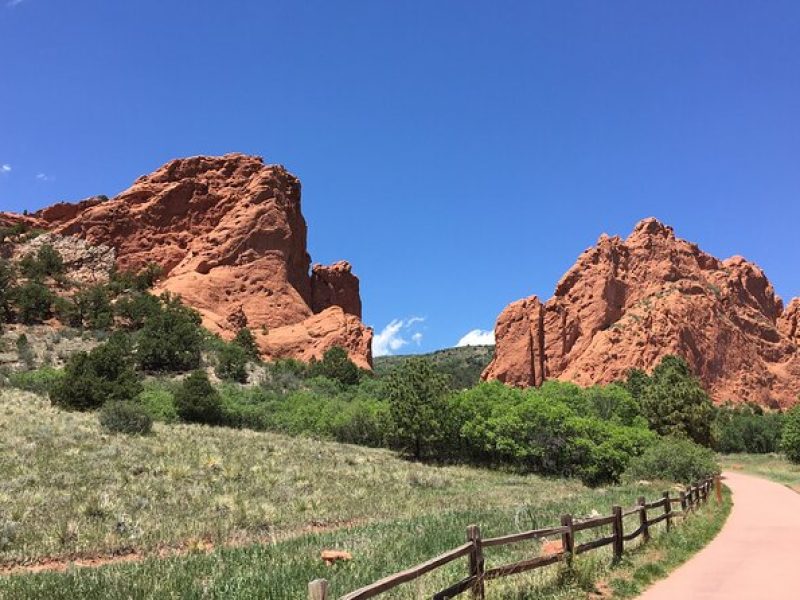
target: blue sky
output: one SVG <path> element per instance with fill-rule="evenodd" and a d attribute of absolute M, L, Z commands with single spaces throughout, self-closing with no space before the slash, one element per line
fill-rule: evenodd
<path fill-rule="evenodd" d="M 800 117 L 800 2 L 568 2 L 378 1 L 230 2 L 4 0 L 0 6 L 0 209 L 20 210 L 101 193 L 116 195 L 136 178 L 174 157 L 242 150 L 285 165 L 302 179 L 311 255 L 316 262 L 350 259 L 361 279 L 365 321 L 380 331 L 395 323 L 379 343 L 390 352 L 412 352 L 452 346 L 469 330 L 490 330 L 499 311 L 510 301 L 535 293 L 549 298 L 559 277 L 602 232 L 626 235 L 640 218 L 654 215 L 675 227 L 679 235 L 722 257 L 740 253 L 763 267 L 784 299 L 800 294 Z"/>

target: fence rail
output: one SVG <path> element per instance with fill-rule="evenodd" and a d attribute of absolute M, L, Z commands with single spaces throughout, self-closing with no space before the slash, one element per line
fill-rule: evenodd
<path fill-rule="evenodd" d="M 711 489 L 715 487 L 717 502 L 721 502 L 721 483 L 719 477 L 704 480 L 688 487 L 675 498 L 665 491 L 661 499 L 649 502 L 643 497 L 638 498 L 637 505 L 626 510 L 619 506 L 612 507 L 612 515 L 575 520 L 571 514 L 562 516 L 561 525 L 490 538 L 482 539 L 478 525 L 470 525 L 467 529 L 466 543 L 427 561 L 344 595 L 340 600 L 362 600 L 374 597 L 461 558 L 468 558 L 468 572 L 466 577 L 433 595 L 433 600 L 447 600 L 470 590 L 473 599 L 484 599 L 486 581 L 548 566 L 563 561 L 571 561 L 573 556 L 611 545 L 613 549 L 614 561 L 619 561 L 624 551 L 624 544 L 641 536 L 646 543 L 650 538 L 650 527 L 665 520 L 668 531 L 674 518 L 684 517 L 708 499 Z M 561 550 L 556 552 L 488 569 L 485 566 L 484 549 L 544 538 L 553 536 L 561 536 Z M 328 582 L 322 578 L 308 583 L 309 600 L 332 600 L 328 594 Z M 575 533 L 608 526 L 612 527 L 612 534 L 576 545 Z M 638 527 L 626 534 L 624 530 L 624 519 L 638 514 Z M 660 515 L 647 516 L 657 509 L 661 509 Z M 680 510 L 673 510 L 673 505 L 680 505 Z"/>

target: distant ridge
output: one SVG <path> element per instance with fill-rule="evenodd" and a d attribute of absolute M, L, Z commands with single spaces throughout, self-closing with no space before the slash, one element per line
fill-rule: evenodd
<path fill-rule="evenodd" d="M 451 377 L 451 384 L 454 389 L 464 389 L 473 386 L 479 382 L 481 372 L 487 367 L 493 356 L 495 347 L 491 345 L 484 346 L 471 346 L 457 347 L 439 350 L 430 353 L 417 355 L 398 355 L 374 357 L 374 370 L 377 375 L 384 376 L 410 357 L 415 356 L 420 356 L 430 359 L 437 369 Z"/>

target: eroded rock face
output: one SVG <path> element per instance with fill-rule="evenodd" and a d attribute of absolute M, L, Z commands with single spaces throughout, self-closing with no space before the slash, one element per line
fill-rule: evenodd
<path fill-rule="evenodd" d="M 352 273 L 348 262 L 310 270 L 310 258 L 306 249 L 307 227 L 301 212 L 300 181 L 279 165 L 265 165 L 261 158 L 233 153 L 220 157 L 194 157 L 172 161 L 150 174 L 139 178 L 131 187 L 113 199 L 91 198 L 76 205 L 57 204 L 36 214 L 37 220 L 47 223 L 57 235 L 79 237 L 93 245 L 114 248 L 118 268 L 137 270 L 152 262 L 161 266 L 165 274 L 156 291 L 179 293 L 186 303 L 200 311 L 205 326 L 229 339 L 244 322 L 257 334 L 260 347 L 267 357 L 317 358 L 334 344 L 347 349 L 355 363 L 369 368 L 372 330 L 362 325 L 358 279 Z"/>
<path fill-rule="evenodd" d="M 63 236 L 49 232 L 38 236 L 27 242 L 17 245 L 14 252 L 17 259 L 21 258 L 29 253 L 35 253 L 44 245 L 49 245 L 57 250 L 63 261 L 65 269 L 71 280 L 77 283 L 89 285 L 107 283 L 115 263 L 115 253 L 112 247 L 100 244 L 93 245 L 82 239 L 72 236 Z"/>
<path fill-rule="evenodd" d="M 789 406 L 797 401 L 800 390 L 800 357 L 797 322 L 800 311 L 800 299 L 795 299 L 786 311 L 763 272 L 755 265 L 738 256 L 721 262 L 691 243 L 676 237 L 673 229 L 651 218 L 640 222 L 626 240 L 602 235 L 596 246 L 585 251 L 557 285 L 555 295 L 545 303 L 534 296 L 512 303 L 499 315 L 495 330 L 497 354 L 482 376 L 517 386 L 540 385 L 545 378 L 557 378 L 587 385 L 623 379 L 630 368 L 650 370 L 668 353 L 684 357 L 702 380 L 715 402 L 754 401 L 767 406 Z"/>

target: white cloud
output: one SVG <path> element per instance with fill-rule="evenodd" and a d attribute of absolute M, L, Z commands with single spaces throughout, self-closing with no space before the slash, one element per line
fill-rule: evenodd
<path fill-rule="evenodd" d="M 463 335 L 456 345 L 457 347 L 481 345 L 491 345 L 495 344 L 494 332 L 490 330 L 474 329 Z"/>
<path fill-rule="evenodd" d="M 413 326 L 423 322 L 425 318 L 417 317 L 412 317 L 407 319 L 394 319 L 388 324 L 378 333 L 374 336 L 372 347 L 374 356 L 380 356 L 391 355 L 409 343 L 405 336 Z M 422 339 L 422 333 L 418 332 L 412 332 L 411 339 L 414 343 L 419 344 Z"/>
<path fill-rule="evenodd" d="M 11 165 L 7 164 L 2 164 L 0 167 L 0 172 L 4 173 L 8 173 L 12 171 L 12 169 Z"/>
<path fill-rule="evenodd" d="M 39 173 L 35 176 L 37 180 L 48 181 L 50 180 L 50 177 L 45 174 L 46 173 Z"/>

